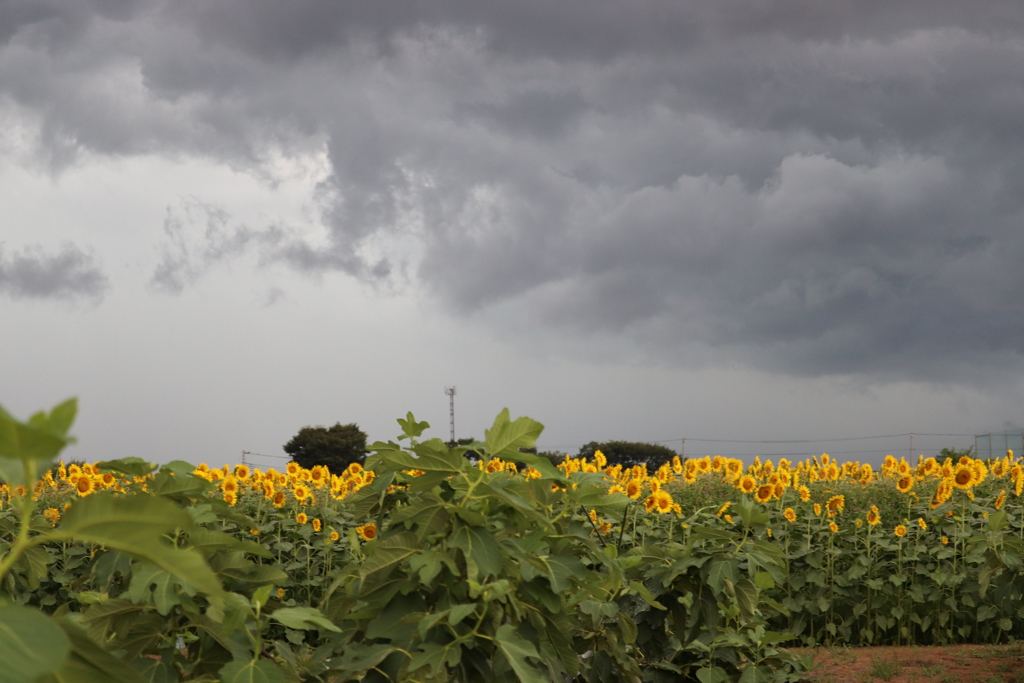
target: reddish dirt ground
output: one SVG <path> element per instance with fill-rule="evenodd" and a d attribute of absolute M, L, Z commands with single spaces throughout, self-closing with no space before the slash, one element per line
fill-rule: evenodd
<path fill-rule="evenodd" d="M 814 665 L 807 675 L 807 681 L 817 683 L 1024 683 L 1024 643 L 1011 645 L 962 645 L 935 647 L 877 647 L 855 648 L 834 647 L 830 648 L 796 649 L 800 654 L 813 656 Z"/>

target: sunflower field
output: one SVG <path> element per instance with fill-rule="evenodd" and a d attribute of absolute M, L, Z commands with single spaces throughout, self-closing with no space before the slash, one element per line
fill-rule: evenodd
<path fill-rule="evenodd" d="M 1024 472 L 1012 453 L 996 461 L 887 458 L 881 467 L 820 457 L 800 462 L 707 458 L 669 461 L 655 471 L 608 465 L 602 454 L 555 464 L 523 450 L 534 446 L 542 425 L 501 412 L 482 442 L 456 447 L 422 436 L 429 425 L 406 416 L 398 441 L 377 442 L 365 463 L 337 472 L 288 464 L 284 471 L 173 462 L 159 467 L 136 458 L 66 466 L 60 459 L 77 406 L 70 401 L 21 422 L 0 409 L 0 668 L 0 681 L 680 681 L 762 683 L 800 680 L 806 662 L 781 645 L 995 643 L 1024 638 Z"/>

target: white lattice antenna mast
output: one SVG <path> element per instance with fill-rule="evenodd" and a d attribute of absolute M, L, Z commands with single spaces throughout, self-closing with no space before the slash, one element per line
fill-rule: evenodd
<path fill-rule="evenodd" d="M 456 392 L 456 386 L 449 386 L 445 388 L 445 394 L 448 395 L 450 403 L 450 442 L 455 444 L 455 428 L 454 405 L 454 399 Z"/>

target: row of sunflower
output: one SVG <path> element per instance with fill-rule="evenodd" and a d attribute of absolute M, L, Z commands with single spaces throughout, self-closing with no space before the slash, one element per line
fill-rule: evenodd
<path fill-rule="evenodd" d="M 889 455 L 878 469 L 860 462 L 839 463 L 826 454 L 799 462 L 755 459 L 749 466 L 736 459 L 717 456 L 683 460 L 677 457 L 657 468 L 611 466 L 599 451 L 593 459 L 567 458 L 557 466 L 566 476 L 578 472 L 602 474 L 609 493 L 622 495 L 623 513 L 616 515 L 580 511 L 596 535 L 617 539 L 620 544 L 638 544 L 659 536 L 686 538 L 698 525 L 748 529 L 751 540 L 771 543 L 783 550 L 789 567 L 787 575 L 760 578 L 778 604 L 777 625 L 810 642 L 946 642 L 1024 637 L 1020 627 L 1024 614 L 1013 610 L 1021 581 L 1012 566 L 1024 533 L 1020 497 L 1024 483 L 1021 463 L 1010 453 L 996 460 L 919 458 L 915 464 Z M 304 567 L 311 573 L 291 588 L 313 593 L 331 566 L 331 553 L 359 554 L 359 545 L 376 537 L 376 523 L 349 515 L 345 502 L 376 476 L 356 463 L 336 475 L 324 467 L 303 468 L 291 461 L 283 471 L 240 465 L 217 467 L 200 464 L 192 473 L 214 484 L 210 494 L 231 509 L 240 508 L 254 524 L 243 532 L 272 548 L 283 566 Z M 146 491 L 148 480 L 103 470 L 98 464 L 61 464 L 41 479 L 33 492 L 41 516 L 53 526 L 73 500 L 101 491 L 129 494 L 133 487 Z M 496 458 L 477 463 L 481 470 L 530 479 L 542 476 L 536 469 Z M 767 515 L 765 524 L 752 526 L 730 514 L 741 500 L 755 500 Z M 28 491 L 0 485 L 0 508 Z M 986 583 L 978 579 L 984 566 Z M 412 478 L 423 472 L 407 470 Z"/>

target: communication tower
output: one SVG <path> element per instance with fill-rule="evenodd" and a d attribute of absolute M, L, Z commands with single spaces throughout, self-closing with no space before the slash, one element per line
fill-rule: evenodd
<path fill-rule="evenodd" d="M 454 406 L 454 399 L 456 392 L 456 386 L 445 387 L 445 394 L 449 397 L 450 407 L 450 439 L 451 443 L 455 443 L 455 429 Z"/>

